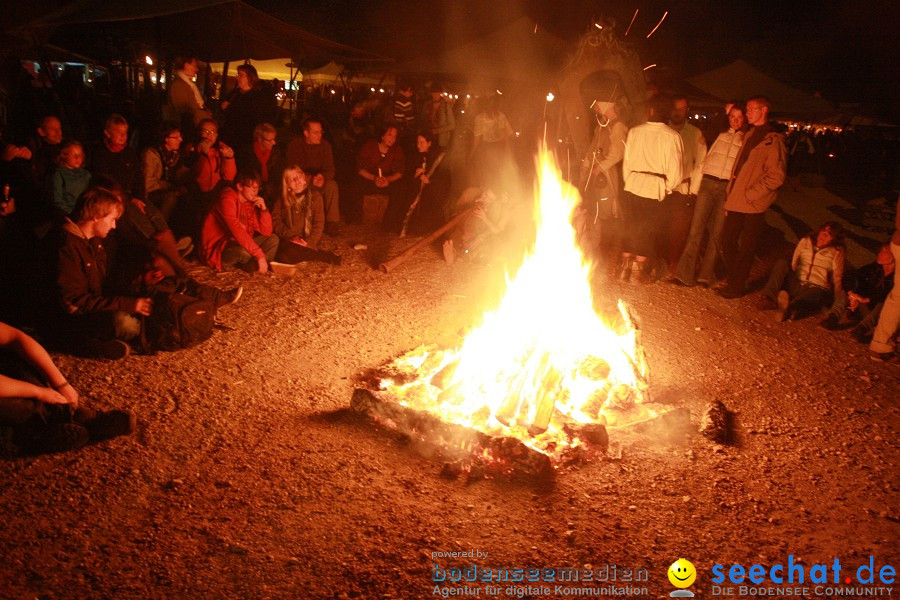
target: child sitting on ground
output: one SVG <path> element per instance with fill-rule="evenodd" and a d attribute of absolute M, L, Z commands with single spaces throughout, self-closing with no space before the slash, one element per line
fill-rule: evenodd
<path fill-rule="evenodd" d="M 80 142 L 72 140 L 62 142 L 60 152 L 57 158 L 58 167 L 50 178 L 51 196 L 54 206 L 67 216 L 72 213 L 78 199 L 84 191 L 86 191 L 91 181 L 91 173 L 83 167 L 84 163 L 84 150 Z"/>

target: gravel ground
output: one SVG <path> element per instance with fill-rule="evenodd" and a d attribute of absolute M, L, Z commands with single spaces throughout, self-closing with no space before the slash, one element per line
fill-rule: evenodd
<path fill-rule="evenodd" d="M 479 567 L 616 567 L 648 570 L 647 597 L 668 597 L 667 567 L 680 556 L 690 559 L 701 573 L 693 589 L 698 596 L 710 596 L 709 569 L 715 564 L 785 563 L 790 553 L 804 564 L 860 565 L 874 555 L 875 565 L 898 564 L 897 438 L 900 367 L 875 363 L 843 332 L 825 332 L 811 319 L 782 324 L 755 309 L 756 297 L 727 302 L 706 289 L 657 284 L 638 287 L 594 281 L 605 303 L 623 297 L 640 315 L 655 401 L 689 408 L 695 427 L 707 403 L 719 399 L 736 414 L 736 443 L 722 447 L 694 432 L 671 439 L 641 434 L 611 435 L 616 452 L 588 464 L 559 471 L 552 482 L 444 479 L 440 462 L 393 433 L 349 413 L 348 408 L 357 375 L 423 343 L 453 344 L 459 331 L 477 320 L 482 297 L 499 276 L 493 268 L 466 262 L 445 266 L 436 248 L 425 250 L 387 276 L 373 267 L 411 242 L 351 227 L 332 243 L 345 265 L 304 264 L 294 277 L 198 273 L 222 288 L 244 283 L 245 297 L 219 314 L 227 327 L 196 348 L 112 363 L 58 356 L 59 365 L 93 408 L 129 407 L 139 415 L 138 431 L 131 437 L 92 445 L 76 453 L 1 461 L 0 596 L 12 598 L 318 598 L 407 599 L 433 597 L 432 563 L 445 568 L 467 566 L 472 558 L 435 558 L 435 553 L 479 551 Z M 785 193 L 786 210 L 795 210 L 788 199 L 811 191 Z M 537 591 L 520 597 L 559 597 Z"/>

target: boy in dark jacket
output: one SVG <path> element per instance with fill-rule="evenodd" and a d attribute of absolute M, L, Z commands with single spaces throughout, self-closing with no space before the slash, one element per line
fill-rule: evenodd
<path fill-rule="evenodd" d="M 122 359 L 130 353 L 130 347 L 124 342 L 139 336 L 140 322 L 136 315 L 150 316 L 153 302 L 150 298 L 115 295 L 109 288 L 109 259 L 103 241 L 116 226 L 116 220 L 122 215 L 124 208 L 121 198 L 106 188 L 94 187 L 85 192 L 71 219 L 67 218 L 61 229 L 57 256 L 56 289 L 59 306 L 62 310 L 61 331 L 67 343 L 82 347 L 90 354 L 112 359 Z"/>

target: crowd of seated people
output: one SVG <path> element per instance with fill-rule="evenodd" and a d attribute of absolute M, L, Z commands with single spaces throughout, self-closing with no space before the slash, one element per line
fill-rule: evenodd
<path fill-rule="evenodd" d="M 121 343 L 135 338 L 135 321 L 153 311 L 137 289 L 158 278 L 189 280 L 190 257 L 215 270 L 234 268 L 254 273 L 268 273 L 271 262 L 342 262 L 322 238 L 338 234 L 341 216 L 338 180 L 346 183 L 346 205 L 359 207 L 367 195 L 387 196 L 384 229 L 421 236 L 436 230 L 452 216 L 450 161 L 445 160 L 454 127 L 439 85 L 418 111 L 411 88 L 405 84 L 382 113 L 383 121 L 375 138 L 358 141 L 354 169 L 339 174 L 322 119 L 306 118 L 292 139 L 263 118 L 272 113 L 269 101 L 260 96 L 253 68 L 239 68 L 238 89 L 224 107 L 226 144 L 219 136 L 220 113 L 198 101 L 199 92 L 192 81 L 196 60 L 182 60 L 169 96 L 168 112 L 178 121 L 164 123 L 155 132 L 141 131 L 145 146 L 137 142 L 127 119 L 116 113 L 108 115 L 96 144 L 68 139 L 59 118 L 50 114 L 37 121 L 27 145 L 3 144 L 1 181 L 10 185 L 11 201 L 4 204 L 0 238 L 24 256 L 55 256 L 45 248 L 56 244 L 78 258 L 104 272 L 83 274 L 88 295 L 108 299 L 86 304 L 72 301 L 78 294 L 56 278 L 55 308 L 64 307 L 68 317 L 103 313 L 100 337 L 80 331 L 94 355 L 127 355 Z M 780 171 L 759 167 L 765 161 L 782 164 L 784 146 L 767 121 L 768 100 L 759 97 L 733 107 L 731 128 L 719 135 L 707 153 L 704 137 L 683 119 L 689 108 L 683 97 L 657 115 L 654 130 L 664 130 L 681 154 L 668 160 L 679 173 L 648 203 L 661 218 L 669 205 L 692 212 L 694 222 L 683 219 L 678 233 L 659 225 L 645 241 L 648 256 L 657 255 L 656 277 L 673 268 L 672 281 L 713 284 L 717 260 L 726 253 L 719 240 L 741 238 L 734 264 L 752 255 L 755 229 L 783 178 Z M 871 311 L 882 296 L 869 290 L 866 277 L 855 290 L 844 285 L 837 223 L 798 243 L 793 264 L 779 265 L 766 290 L 785 320 L 820 308 L 833 298 L 831 315 L 840 321 L 842 305 L 870 319 L 860 326 L 873 330 Z M 480 180 L 479 204 L 464 225 L 449 235 L 445 249 L 448 263 L 473 253 L 483 236 L 505 230 L 509 203 L 518 201 L 498 184 Z M 585 170 L 594 186 L 601 179 L 618 185 L 624 124 L 616 128 L 620 99 L 594 103 L 598 127 Z M 485 100 L 465 173 L 457 173 L 459 182 L 478 178 L 478 163 L 507 163 L 513 129 L 501 111 L 498 96 Z M 640 218 L 627 202 L 614 208 L 603 192 L 588 215 L 601 220 L 604 201 L 612 207 L 608 218 L 626 223 Z M 814 264 L 813 275 L 832 250 L 834 263 L 826 272 L 825 295 L 802 269 L 809 253 Z M 730 298 L 743 294 L 743 273 L 729 273 Z M 726 200 L 742 193 L 746 203 L 729 210 L 730 221 L 722 217 Z M 207 294 L 226 305 L 237 291 Z M 625 155 L 629 174 L 644 173 Z M 633 271 L 634 261 L 623 261 L 622 272 Z M 599 246 L 599 237 L 585 236 L 590 246 Z M 746 181 L 730 176 L 743 168 Z M 4 280 L 18 280 L 4 267 Z M 761 168 L 768 178 L 753 179 Z M 822 235 L 834 238 L 823 246 Z"/>
<path fill-rule="evenodd" d="M 239 86 L 221 112 L 202 101 L 193 79 L 198 67 L 195 58 L 180 59 L 164 113 L 174 120 L 161 122 L 155 130 L 135 130 L 121 113 L 106 114 L 95 142 L 69 138 L 60 118 L 49 114 L 35 123 L 32 135 L 25 144 L 1 143 L 0 180 L 6 191 L 0 207 L 0 245 L 8 258 L 0 272 L 3 286 L 14 291 L 0 306 L 0 317 L 30 326 L 57 349 L 99 358 L 123 359 L 135 351 L 146 351 L 146 322 L 162 310 L 164 289 L 208 299 L 219 308 L 239 299 L 243 288 L 221 290 L 201 285 L 189 275 L 199 264 L 215 270 L 238 269 L 253 273 L 267 273 L 273 261 L 294 264 L 310 260 L 339 266 L 342 260 L 322 238 L 338 236 L 341 217 L 337 162 L 321 118 L 306 118 L 286 145 L 274 124 L 260 119 L 272 107 L 259 96 L 252 67 L 239 69 Z M 450 216 L 450 161 L 445 161 L 450 128 L 442 114 L 449 111 L 437 88 L 421 117 L 407 85 L 384 113 L 384 123 L 375 139 L 361 140 L 353 151 L 357 168 L 344 174 L 349 185 L 346 204 L 360 204 L 365 193 L 385 194 L 390 198 L 384 228 L 422 236 L 440 227 Z M 228 144 L 219 137 L 223 117 Z M 404 131 L 405 150 L 398 143 L 398 132 Z M 490 211 L 485 209 L 473 217 L 480 222 Z M 242 114 L 253 114 L 251 128 Z M 428 125 L 423 132 L 417 126 L 417 119 Z M 460 254 L 468 250 L 460 238 Z"/>

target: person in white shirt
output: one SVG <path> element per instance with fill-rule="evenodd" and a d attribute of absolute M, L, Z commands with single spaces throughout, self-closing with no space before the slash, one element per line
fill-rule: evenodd
<path fill-rule="evenodd" d="M 725 217 L 726 188 L 737 156 L 742 145 L 744 128 L 746 122 L 743 106 L 735 104 L 728 113 L 729 129 L 718 136 L 701 163 L 702 177 L 691 181 L 691 193 L 697 196 L 688 238 L 674 273 L 674 280 L 691 287 L 697 283 L 708 285 L 715 283 L 715 265 L 719 250 L 718 243 Z M 708 244 L 700 265 L 699 275 L 695 278 L 698 257 L 700 253 L 704 232 L 708 232 Z"/>
<path fill-rule="evenodd" d="M 622 263 L 618 278 L 629 282 L 634 271 L 638 283 L 646 283 L 649 279 L 648 258 L 654 255 L 661 229 L 663 216 L 662 202 L 682 180 L 683 144 L 681 136 L 666 124 L 671 113 L 672 101 L 665 96 L 656 96 L 650 100 L 648 122 L 631 129 L 628 133 L 623 163 L 624 186 L 623 205 L 626 216 L 626 230 L 623 242 Z"/>
<path fill-rule="evenodd" d="M 706 140 L 699 128 L 688 122 L 687 115 L 689 110 L 688 99 L 684 96 L 674 96 L 673 109 L 668 125 L 681 136 L 683 143 L 682 181 L 675 187 L 665 203 L 668 237 L 667 243 L 661 250 L 665 259 L 664 270 L 674 270 L 688 238 L 700 182 L 702 176 L 701 167 L 707 152 Z"/>

